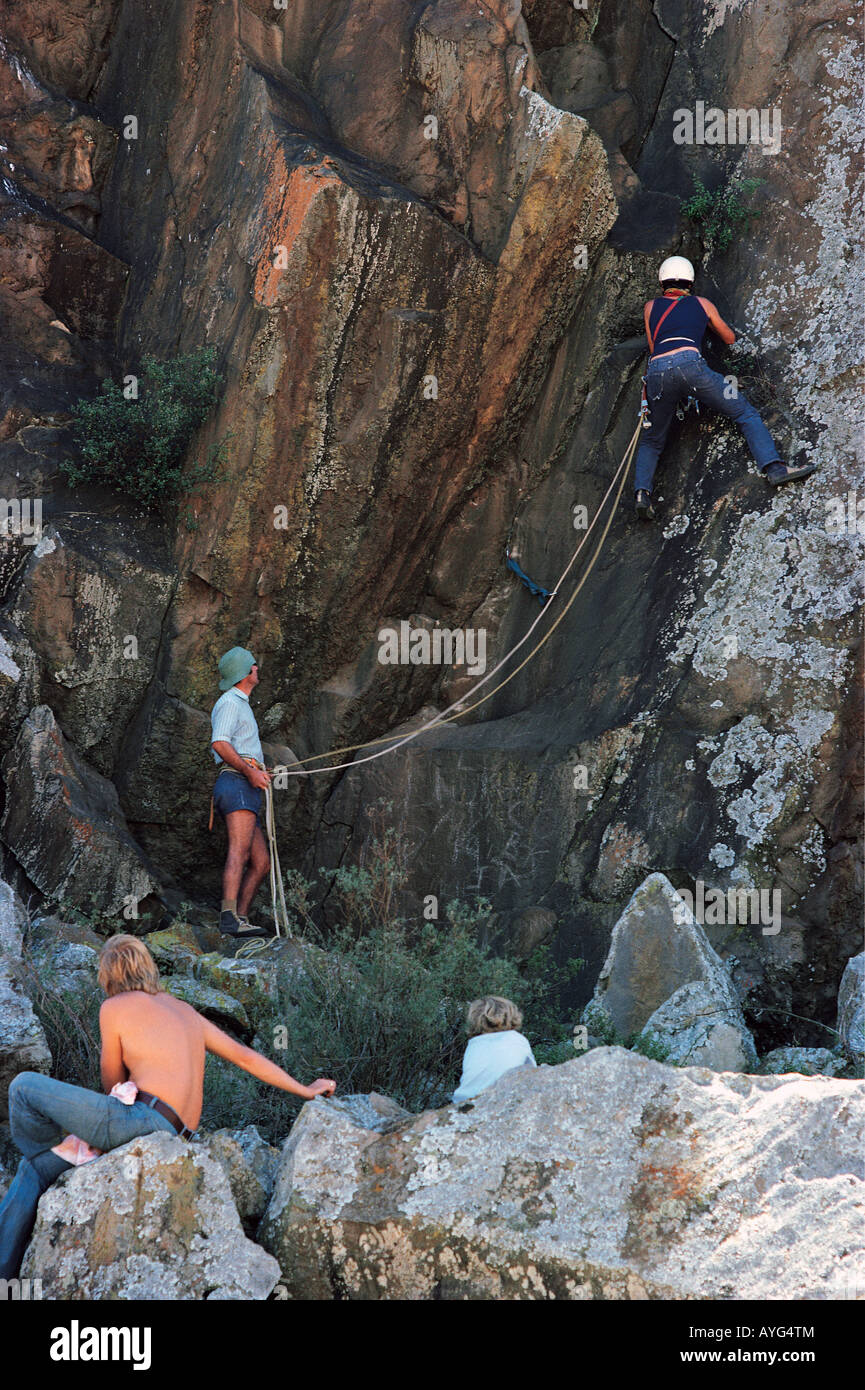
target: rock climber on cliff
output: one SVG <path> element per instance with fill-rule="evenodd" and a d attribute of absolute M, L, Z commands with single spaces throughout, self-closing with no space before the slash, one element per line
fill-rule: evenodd
<path fill-rule="evenodd" d="M 161 990 L 157 967 L 145 943 L 134 937 L 122 933 L 107 940 L 100 953 L 98 983 L 106 997 L 99 1012 L 103 1095 L 35 1072 L 19 1072 L 10 1084 L 8 1096 L 11 1136 L 23 1157 L 0 1209 L 0 1279 L 16 1278 L 34 1224 L 40 1196 L 64 1173 L 142 1135 L 159 1131 L 185 1139 L 192 1138 L 202 1112 L 206 1053 L 222 1057 L 264 1083 L 307 1099 L 334 1094 L 335 1081 L 320 1077 L 307 1087 L 270 1060 L 229 1036 L 186 1003 Z"/>
<path fill-rule="evenodd" d="M 223 933 L 242 939 L 272 936 L 273 930 L 252 925 L 246 916 L 257 889 L 270 868 L 270 855 L 262 824 L 262 806 L 271 778 L 265 767 L 257 722 L 250 706 L 249 695 L 259 681 L 258 666 L 251 652 L 236 646 L 223 655 L 218 664 L 221 695 L 211 712 L 212 735 L 211 746 L 219 771 L 213 790 L 211 817 L 214 808 L 224 817 L 228 838 L 228 850 L 223 874 L 220 928 Z"/>
<path fill-rule="evenodd" d="M 814 471 L 815 465 L 810 463 L 792 467 L 781 462 L 771 437 L 755 408 L 719 374 L 710 369 L 699 352 L 706 329 L 711 328 L 727 346 L 735 342 L 735 335 L 709 300 L 693 295 L 695 274 L 692 262 L 678 255 L 665 260 L 658 271 L 663 294 L 645 304 L 644 319 L 650 354 L 646 382 L 646 394 L 650 425 L 643 433 L 635 464 L 635 510 L 642 519 L 653 519 L 652 484 L 657 463 L 664 446 L 679 401 L 690 396 L 736 421 L 742 430 L 758 468 L 771 486 L 804 478 Z"/>

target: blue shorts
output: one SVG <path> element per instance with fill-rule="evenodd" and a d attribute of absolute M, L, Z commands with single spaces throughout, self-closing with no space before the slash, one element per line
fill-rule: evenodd
<path fill-rule="evenodd" d="M 225 769 L 219 773 L 213 788 L 213 802 L 215 809 L 224 817 L 233 811 L 246 810 L 254 812 L 257 816 L 259 825 L 262 825 L 263 791 L 252 786 L 244 775 Z"/>

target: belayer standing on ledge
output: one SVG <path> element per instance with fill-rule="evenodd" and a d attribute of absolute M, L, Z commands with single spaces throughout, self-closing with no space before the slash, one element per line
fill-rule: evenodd
<path fill-rule="evenodd" d="M 228 838 L 228 850 L 223 876 L 220 928 L 223 933 L 239 938 L 269 937 L 273 931 L 251 925 L 246 916 L 257 889 L 270 868 L 270 855 L 262 824 L 263 794 L 271 779 L 265 767 L 257 723 L 250 706 L 249 695 L 259 680 L 258 665 L 250 651 L 236 646 L 222 656 L 218 664 L 221 695 L 211 712 L 213 756 L 220 770 L 212 794 L 211 826 L 214 808 L 224 817 Z"/>
<path fill-rule="evenodd" d="M 806 477 L 815 470 L 812 463 L 792 467 L 782 463 L 770 435 L 755 408 L 739 393 L 731 398 L 725 393 L 730 389 L 724 377 L 710 369 L 699 351 L 706 328 L 711 328 L 727 346 L 735 342 L 735 335 L 709 300 L 692 295 L 695 273 L 691 261 L 676 255 L 665 260 L 658 271 L 664 295 L 645 304 L 644 319 L 650 354 L 645 387 L 651 427 L 643 432 L 635 466 L 635 505 L 638 516 L 651 520 L 655 515 L 651 500 L 653 477 L 678 403 L 689 395 L 734 420 L 741 428 L 758 467 L 769 484 L 776 485 Z"/>

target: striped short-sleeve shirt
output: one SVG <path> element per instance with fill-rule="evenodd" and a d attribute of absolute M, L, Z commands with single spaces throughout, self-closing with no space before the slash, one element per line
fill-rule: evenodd
<path fill-rule="evenodd" d="M 251 757 L 263 763 L 264 759 L 257 723 L 246 694 L 233 687 L 220 696 L 212 710 L 211 717 L 212 730 L 211 743 L 222 741 L 229 742 L 240 757 Z M 221 764 L 223 760 L 213 751 L 214 762 Z"/>

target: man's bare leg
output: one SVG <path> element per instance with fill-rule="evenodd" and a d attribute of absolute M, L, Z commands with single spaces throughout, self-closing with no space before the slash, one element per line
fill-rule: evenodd
<path fill-rule="evenodd" d="M 246 915 L 257 890 L 270 868 L 270 857 L 267 842 L 260 826 L 256 824 L 249 851 L 248 865 L 240 886 L 238 897 L 238 915 L 242 917 Z"/>
<path fill-rule="evenodd" d="M 228 838 L 228 849 L 223 876 L 222 896 L 224 901 L 238 901 L 245 868 L 249 859 L 257 824 L 255 812 L 246 810 L 238 810 L 226 814 L 225 819 Z"/>

